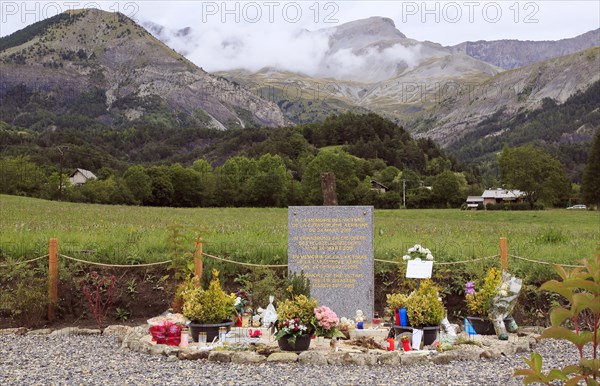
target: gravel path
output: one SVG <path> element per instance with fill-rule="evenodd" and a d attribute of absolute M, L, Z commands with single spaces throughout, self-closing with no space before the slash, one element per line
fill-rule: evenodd
<path fill-rule="evenodd" d="M 165 357 L 142 354 L 121 348 L 115 337 L 75 336 L 62 337 L 2 335 L 0 339 L 0 385 L 227 385 L 411 385 L 521 385 L 519 381 L 512 377 L 513 368 L 526 366 L 522 359 L 529 354 L 520 354 L 491 361 L 453 362 L 447 365 L 383 366 L 320 366 L 273 364 L 250 365 L 226 364 L 205 361 L 189 361 L 169 360 Z M 567 343 L 546 339 L 535 348 L 544 356 L 544 367 L 562 366 L 567 362 L 573 363 L 577 357 L 576 351 Z"/>

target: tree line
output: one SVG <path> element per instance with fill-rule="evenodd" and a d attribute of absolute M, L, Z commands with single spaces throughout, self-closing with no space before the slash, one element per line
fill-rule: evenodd
<path fill-rule="evenodd" d="M 408 207 L 440 207 L 457 206 L 464 199 L 463 194 L 468 187 L 463 174 L 445 171 L 428 179 L 432 187 L 421 186 L 423 182 L 418 174 L 409 170 L 402 171 L 394 166 L 386 166 L 383 162 L 360 159 L 340 149 L 321 151 L 304 164 L 302 176 L 287 168 L 280 155 L 264 154 L 257 158 L 238 156 L 229 159 L 215 169 L 205 160 L 198 160 L 188 167 L 179 164 L 144 167 L 140 165 L 131 166 L 122 173 L 104 170 L 98 177 L 80 185 L 71 185 L 68 181 L 68 174 L 63 174 L 61 187 L 61 175 L 55 170 L 48 175 L 27 156 L 6 157 L 0 160 L 0 192 L 5 194 L 24 195 L 48 199 L 90 203 L 182 207 L 282 207 L 290 205 L 319 205 L 323 202 L 319 175 L 327 170 L 336 174 L 338 201 L 340 205 L 373 205 L 379 208 L 398 208 L 402 206 L 402 179 L 412 187 L 406 190 Z M 385 193 L 372 189 L 372 181 L 375 180 L 391 189 Z"/>
<path fill-rule="evenodd" d="M 523 190 L 532 208 L 536 202 L 562 206 L 582 194 L 588 204 L 597 202 L 598 191 L 593 160 L 599 157 L 600 145 L 597 137 L 589 157 L 588 168 L 581 191 L 572 188 L 561 162 L 541 149 L 531 146 L 514 148 L 506 147 L 498 157 L 499 179 L 483 179 L 477 168 L 465 166 L 448 156 L 430 139 L 413 139 L 402 127 L 373 114 L 360 115 L 348 113 L 330 117 L 321 123 L 274 129 L 257 128 L 214 134 L 205 129 L 198 132 L 205 145 L 186 147 L 184 137 L 176 138 L 187 158 L 202 152 L 202 156 L 187 162 L 140 163 L 126 164 L 119 151 L 109 153 L 101 144 L 81 142 L 80 136 L 69 130 L 69 148 L 62 150 L 52 139 L 65 140 L 64 132 L 37 136 L 31 132 L 21 138 L 14 128 L 0 127 L 0 136 L 11 140 L 2 150 L 0 161 L 0 193 L 92 203 L 184 207 L 236 206 L 279 207 L 290 205 L 321 205 L 320 173 L 332 171 L 336 175 L 338 202 L 343 205 L 373 205 L 378 208 L 401 208 L 406 201 L 406 208 L 459 207 L 468 195 L 480 195 L 484 188 L 501 186 Z M 78 186 L 67 185 L 67 174 L 76 167 L 92 170 L 99 178 Z M 116 142 L 119 135 L 131 138 L 131 143 L 144 143 L 141 129 L 103 134 Z M 195 130 L 183 130 L 187 135 L 188 144 L 196 144 Z M 20 155 L 23 149 L 35 150 L 32 157 Z M 60 164 L 64 164 L 64 175 L 60 175 Z M 382 184 L 388 192 L 378 192 Z M 129 146 L 121 140 L 121 147 Z"/>

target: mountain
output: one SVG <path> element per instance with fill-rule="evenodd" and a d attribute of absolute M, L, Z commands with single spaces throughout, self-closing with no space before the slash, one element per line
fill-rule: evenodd
<path fill-rule="evenodd" d="M 262 126 L 283 126 L 286 120 L 277 106 L 223 78 L 209 74 L 165 45 L 127 17 L 94 9 L 64 13 L 31 25 L 0 40 L 0 95 L 3 105 L 0 111 L 0 120 L 25 127 L 43 128 L 79 124 L 100 124 L 112 127 L 127 127 L 133 125 L 149 125 L 158 127 L 199 125 L 221 129 L 235 127 Z"/>
<path fill-rule="evenodd" d="M 585 51 L 536 63 L 532 65 L 502 72 L 473 88 L 464 88 L 456 93 L 446 95 L 434 106 L 420 114 L 419 125 L 411 125 L 413 132 L 417 132 L 418 136 L 429 137 L 435 140 L 443 146 L 447 146 L 469 134 L 480 124 L 489 119 L 497 120 L 503 117 L 512 117 L 519 113 L 535 111 L 546 103 L 561 104 L 577 93 L 584 92 L 600 80 L 600 46 Z M 502 135 L 502 127 L 495 133 L 486 133 L 485 135 Z"/>
<path fill-rule="evenodd" d="M 292 72 L 281 68 L 271 67 L 252 72 L 242 69 L 216 73 L 245 86 L 277 103 L 288 118 L 296 124 L 317 121 L 330 114 L 351 110 L 356 112 L 371 111 L 392 119 L 406 118 L 434 102 L 431 97 L 421 98 L 421 92 L 429 87 L 450 82 L 481 82 L 497 74 L 501 69 L 432 42 L 422 42 L 408 38 L 397 29 L 391 19 L 382 17 L 371 17 L 316 31 L 302 31 L 306 34 L 327 38 L 327 50 L 315 58 L 317 70 L 310 73 Z"/>
<path fill-rule="evenodd" d="M 585 90 L 576 92 L 560 105 L 550 98 L 543 99 L 540 107 L 530 110 L 523 109 L 508 115 L 502 110 L 474 125 L 447 146 L 446 150 L 458 159 L 483 166 L 494 166 L 497 156 L 504 146 L 517 147 L 531 144 L 544 149 L 562 162 L 571 181 L 581 183 L 584 169 L 595 133 L 600 132 L 600 79 Z"/>
<path fill-rule="evenodd" d="M 518 40 L 478 41 L 469 41 L 450 47 L 453 51 L 463 53 L 477 59 L 494 65 L 504 69 L 511 69 L 529 65 L 541 61 L 582 51 L 600 45 L 600 28 L 572 38 L 563 39 L 556 41 L 522 41 Z"/>

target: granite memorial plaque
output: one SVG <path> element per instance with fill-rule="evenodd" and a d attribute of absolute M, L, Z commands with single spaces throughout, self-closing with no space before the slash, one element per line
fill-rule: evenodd
<path fill-rule="evenodd" d="M 340 317 L 354 318 L 356 312 L 359 308 L 369 320 L 373 317 L 374 305 L 373 219 L 373 206 L 316 206 L 314 207 L 288 207 L 288 269 L 292 272 L 304 272 L 311 282 L 311 295 L 317 299 L 320 305 L 327 305 Z"/>

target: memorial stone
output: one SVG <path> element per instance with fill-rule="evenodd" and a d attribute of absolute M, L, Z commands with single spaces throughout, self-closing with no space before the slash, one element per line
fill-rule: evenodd
<path fill-rule="evenodd" d="M 373 206 L 317 206 L 313 207 L 288 207 L 288 262 L 290 271 L 299 273 L 303 271 L 310 280 L 312 296 L 318 300 L 319 304 L 328 306 L 341 317 L 353 318 L 357 310 L 362 310 L 369 320 L 373 317 L 374 301 L 373 221 Z"/>

